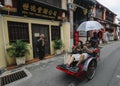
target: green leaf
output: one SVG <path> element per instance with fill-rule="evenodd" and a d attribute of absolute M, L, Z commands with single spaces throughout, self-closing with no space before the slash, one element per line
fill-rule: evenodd
<path fill-rule="evenodd" d="M 29 54 L 28 44 L 27 43 L 20 40 L 16 40 L 16 42 L 11 44 L 11 45 L 8 49 L 7 47 L 7 52 L 10 57 L 17 57 L 15 58 L 19 57 L 22 57 L 26 55 L 28 52 Z"/>
<path fill-rule="evenodd" d="M 58 39 L 57 39 L 53 41 L 53 45 L 54 49 L 61 49 L 63 45 L 62 40 Z"/>

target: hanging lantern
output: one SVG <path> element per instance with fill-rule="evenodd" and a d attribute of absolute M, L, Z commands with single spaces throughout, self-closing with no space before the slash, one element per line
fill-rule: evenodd
<path fill-rule="evenodd" d="M 62 18 L 65 18 L 65 12 L 62 12 Z"/>
<path fill-rule="evenodd" d="M 76 31 L 74 33 L 74 44 L 77 45 L 78 45 L 79 41 L 79 33 L 80 32 Z"/>
<path fill-rule="evenodd" d="M 4 0 L 4 4 L 7 9 L 8 13 L 9 16 L 9 12 L 13 5 L 12 4 L 12 0 Z"/>
<path fill-rule="evenodd" d="M 64 22 L 65 16 L 65 12 L 62 12 L 62 13 L 61 17 Z"/>
<path fill-rule="evenodd" d="M 3 4 L 7 7 L 12 7 L 12 0 L 4 0 L 5 3 Z"/>

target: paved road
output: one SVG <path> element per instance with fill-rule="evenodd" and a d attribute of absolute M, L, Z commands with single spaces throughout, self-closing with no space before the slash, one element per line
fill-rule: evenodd
<path fill-rule="evenodd" d="M 58 56 L 49 60 L 44 61 L 33 64 L 24 67 L 32 74 L 32 77 L 19 83 L 12 85 L 13 86 L 120 86 L 120 82 L 119 84 L 120 79 L 119 72 L 120 68 L 117 66 L 120 65 L 120 55 L 119 57 L 120 49 L 120 42 L 116 42 L 116 43 L 104 46 L 101 51 L 101 60 L 98 64 L 98 65 L 95 77 L 94 77 L 92 81 L 91 79 L 88 83 L 85 79 L 81 79 L 81 80 L 75 77 L 69 75 L 56 69 L 56 65 L 61 64 L 63 61 L 63 56 Z"/>
<path fill-rule="evenodd" d="M 103 49 L 101 53 L 101 61 L 100 61 L 98 66 L 97 69 L 96 75 L 93 80 L 92 80 L 87 83 L 80 84 L 77 86 L 118 86 L 116 84 L 118 83 L 113 83 L 115 84 L 111 85 L 112 80 L 114 82 L 113 76 L 116 71 L 117 68 L 120 61 L 120 55 L 119 57 L 120 53 L 119 55 L 120 51 L 120 47 L 117 45 L 114 46 L 109 46 L 105 47 L 109 49 Z M 105 55 L 106 54 L 108 55 Z"/>

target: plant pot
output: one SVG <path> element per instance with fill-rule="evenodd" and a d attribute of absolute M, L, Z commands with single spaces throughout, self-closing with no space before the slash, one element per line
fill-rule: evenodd
<path fill-rule="evenodd" d="M 24 58 L 26 57 L 17 57 L 16 60 L 17 65 L 20 65 L 25 64 L 26 59 Z"/>
<path fill-rule="evenodd" d="M 57 49 L 56 52 L 57 55 L 62 53 L 63 52 L 59 49 Z"/>

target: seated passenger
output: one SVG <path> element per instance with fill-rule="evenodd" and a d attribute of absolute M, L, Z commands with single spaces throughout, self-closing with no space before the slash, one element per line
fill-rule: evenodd
<path fill-rule="evenodd" d="M 97 45 L 93 46 L 91 45 L 91 41 L 87 41 L 86 44 L 86 46 L 84 46 L 84 53 L 81 54 L 78 62 L 76 65 L 76 66 L 80 66 L 78 65 L 89 57 L 91 56 L 92 57 L 96 56 L 95 55 L 94 51 L 97 49 L 96 46 Z"/>
<path fill-rule="evenodd" d="M 83 44 L 81 40 L 78 45 L 74 46 L 73 46 L 71 54 L 78 54 L 82 53 Z"/>

